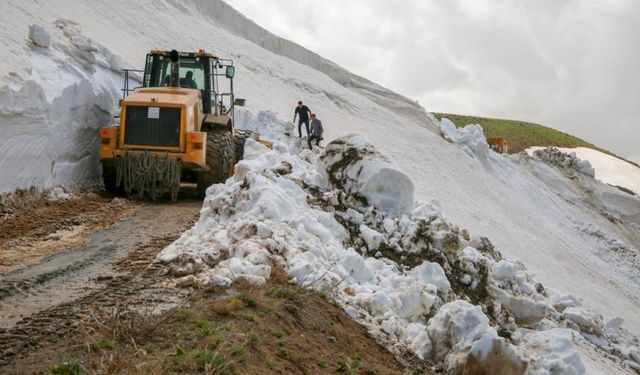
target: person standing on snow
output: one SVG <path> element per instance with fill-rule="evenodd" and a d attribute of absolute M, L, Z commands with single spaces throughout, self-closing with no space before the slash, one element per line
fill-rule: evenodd
<path fill-rule="evenodd" d="M 295 123 L 297 115 L 299 117 L 298 128 L 299 133 L 299 137 L 302 138 L 301 126 L 304 122 L 307 134 L 307 138 L 309 135 L 309 115 L 311 112 L 309 108 L 305 105 L 304 105 L 302 101 L 299 101 L 294 113 L 294 117 L 293 122 Z"/>
<path fill-rule="evenodd" d="M 316 144 L 316 146 L 319 146 L 320 140 L 322 140 L 323 129 L 322 122 L 318 119 L 317 119 L 315 114 L 311 114 L 311 133 L 308 139 L 309 150 L 310 149 L 312 149 L 312 141 L 315 140 Z"/>

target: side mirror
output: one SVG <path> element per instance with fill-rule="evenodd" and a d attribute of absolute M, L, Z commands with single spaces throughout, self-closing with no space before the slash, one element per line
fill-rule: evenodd
<path fill-rule="evenodd" d="M 225 74 L 226 78 L 231 79 L 234 77 L 235 73 L 235 67 L 231 66 L 228 66 L 227 65 Z"/>
<path fill-rule="evenodd" d="M 233 105 L 236 106 L 241 106 L 241 107 L 245 106 L 246 100 L 246 99 L 237 98 L 236 100 L 235 98 Z"/>

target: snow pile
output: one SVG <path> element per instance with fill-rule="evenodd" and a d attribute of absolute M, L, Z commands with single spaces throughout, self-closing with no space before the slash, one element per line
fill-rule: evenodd
<path fill-rule="evenodd" d="M 536 373 L 549 374 L 563 374 L 572 375 L 585 373 L 585 368 L 578 354 L 573 348 L 573 343 L 576 338 L 575 332 L 567 329 L 552 328 L 548 330 L 531 332 L 522 339 L 522 345 L 528 350 L 535 353 L 530 363 L 531 367 L 545 369 Z"/>
<path fill-rule="evenodd" d="M 85 185 L 98 178 L 100 174 L 97 151 L 98 127 L 109 123 L 119 94 L 115 88 L 115 82 L 119 81 L 120 62 L 110 51 L 83 35 L 79 26 L 73 22 L 65 19 L 58 19 L 52 24 L 31 24 L 24 47 L 30 59 L 32 77 L 21 85 L 9 84 L 0 87 L 0 124 L 3 136 L 0 142 L 3 156 L 0 160 L 0 193 L 34 186 L 42 189 L 59 185 L 66 187 Z"/>
<path fill-rule="evenodd" d="M 351 316 L 366 326 L 374 336 L 388 343 L 393 351 L 408 347 L 421 358 L 442 364 L 449 373 L 482 368 L 492 373 L 535 374 L 582 374 L 586 370 L 573 343 L 588 338 L 593 345 L 625 360 L 632 359 L 633 337 L 619 326 L 609 331 L 599 316 L 582 307 L 580 301 L 572 295 L 559 295 L 534 282 L 523 265 L 503 259 L 486 238 L 476 237 L 446 221 L 437 205 L 417 202 L 400 211 L 380 209 L 362 198 L 371 191 L 386 192 L 388 182 L 367 171 L 366 163 L 388 165 L 389 161 L 364 138 L 352 135 L 329 143 L 323 152 L 300 151 L 296 141 L 282 142 L 282 149 L 297 151 L 269 151 L 237 164 L 235 175 L 224 184 L 212 186 L 204 203 L 199 222 L 160 254 L 158 260 L 168 264 L 179 285 L 227 286 L 240 277 L 262 285 L 269 278 L 273 265 L 284 267 L 292 282 L 332 295 Z"/>
<path fill-rule="evenodd" d="M 73 199 L 74 195 L 68 192 L 66 192 L 64 188 L 58 186 L 48 190 L 46 197 L 48 201 L 61 201 Z"/>
<path fill-rule="evenodd" d="M 442 136 L 448 141 L 456 144 L 466 153 L 470 156 L 485 159 L 490 155 L 490 149 L 487 143 L 482 127 L 477 124 L 471 124 L 461 128 L 457 128 L 453 122 L 446 118 L 443 118 L 440 123 L 440 128 Z"/>
<path fill-rule="evenodd" d="M 241 129 L 249 130 L 255 133 L 259 133 L 261 138 L 267 139 L 271 141 L 288 142 L 289 136 L 294 129 L 294 124 L 290 122 L 286 122 L 279 119 L 275 113 L 271 111 L 260 111 L 256 116 L 253 112 L 240 108 L 235 108 L 235 127 Z"/>
<path fill-rule="evenodd" d="M 575 153 L 577 157 L 583 160 L 587 160 L 593 167 L 595 171 L 595 177 L 608 184 L 625 188 L 631 190 L 635 195 L 640 195 L 640 167 L 618 158 L 590 148 L 579 147 L 577 148 L 559 148 L 560 151 L 567 153 Z M 533 147 L 526 151 L 532 154 L 541 147 Z"/>
<path fill-rule="evenodd" d="M 589 162 L 578 158 L 575 153 L 565 153 L 556 148 L 548 147 L 543 149 L 534 151 L 534 156 L 546 163 L 560 167 L 569 172 L 573 171 L 593 177 L 595 176 L 595 171 Z"/>

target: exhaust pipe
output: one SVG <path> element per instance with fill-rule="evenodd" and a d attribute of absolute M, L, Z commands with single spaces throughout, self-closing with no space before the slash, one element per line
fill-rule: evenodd
<path fill-rule="evenodd" d="M 179 71 L 180 63 L 179 54 L 176 50 L 172 50 L 170 53 L 170 59 L 172 63 L 171 70 L 169 87 L 180 87 L 179 78 Z"/>

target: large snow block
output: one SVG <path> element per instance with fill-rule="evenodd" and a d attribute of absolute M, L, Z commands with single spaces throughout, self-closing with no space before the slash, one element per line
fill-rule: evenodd
<path fill-rule="evenodd" d="M 347 135 L 329 143 L 317 162 L 320 169 L 326 173 L 328 183 L 344 191 L 348 194 L 357 196 L 384 213 L 398 216 L 410 212 L 414 206 L 414 186 L 412 180 L 404 173 L 389 159 L 378 151 L 372 143 L 362 136 L 358 135 Z"/>
<path fill-rule="evenodd" d="M 478 157 L 484 159 L 488 157 L 490 150 L 485 137 L 483 129 L 479 124 L 470 124 L 462 128 L 458 128 L 448 118 L 443 118 L 440 122 L 440 130 L 444 139 L 459 146 L 465 153 L 474 158 Z"/>
<path fill-rule="evenodd" d="M 518 351 L 507 341 L 499 337 L 494 329 L 490 327 L 488 318 L 479 307 L 462 300 L 456 300 L 442 306 L 437 313 L 429 322 L 426 330 L 429 341 L 430 358 L 434 361 L 443 363 L 448 374 L 489 374 L 522 375 L 527 367 L 525 362 Z"/>

